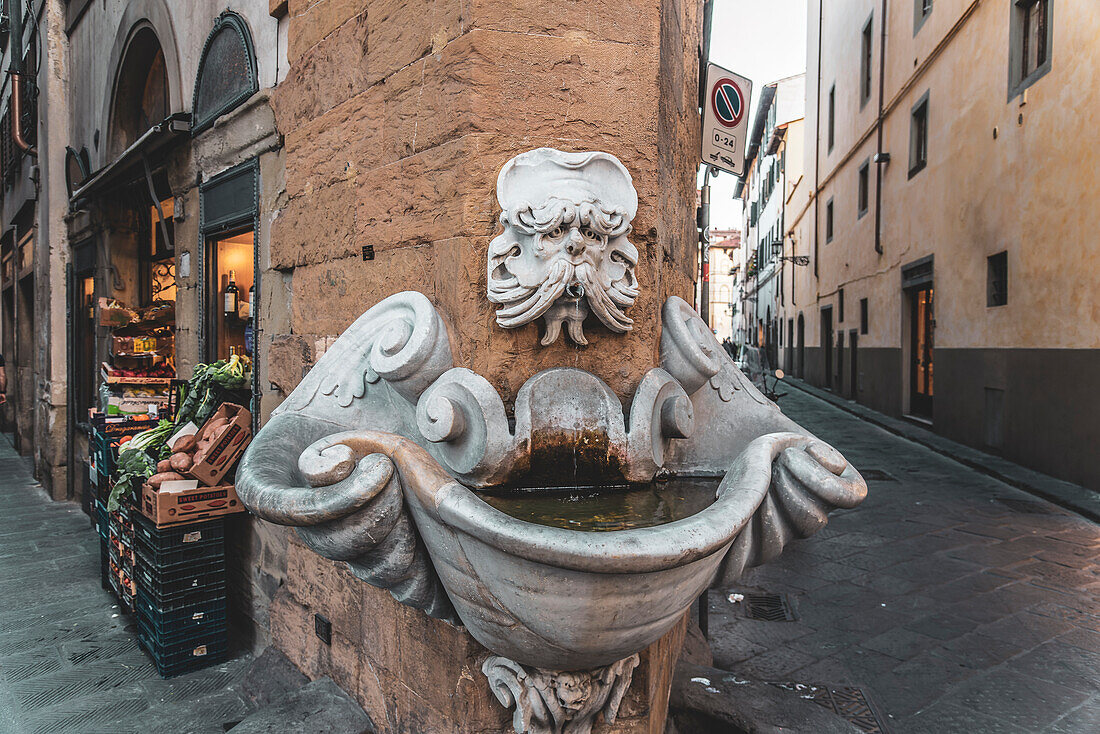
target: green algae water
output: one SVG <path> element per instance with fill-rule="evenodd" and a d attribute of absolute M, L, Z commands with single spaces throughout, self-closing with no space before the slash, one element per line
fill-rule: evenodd
<path fill-rule="evenodd" d="M 522 521 L 552 527 L 591 532 L 605 532 L 658 526 L 694 515 L 714 502 L 720 478 L 674 478 L 667 481 L 638 484 L 552 488 L 530 488 L 488 489 L 479 491 L 478 496 L 494 508 Z"/>

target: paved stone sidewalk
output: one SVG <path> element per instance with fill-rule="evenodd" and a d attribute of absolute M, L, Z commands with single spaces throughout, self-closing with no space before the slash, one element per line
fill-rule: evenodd
<path fill-rule="evenodd" d="M 798 612 L 796 622 L 746 620 L 742 606 L 712 591 L 710 637 L 717 665 L 757 679 L 858 687 L 868 692 L 889 731 L 900 733 L 1100 732 L 1100 526 L 863 421 L 802 391 L 792 389 L 779 403 L 785 412 L 842 451 L 869 479 L 870 497 L 858 508 L 833 514 L 829 526 L 812 538 L 793 543 L 778 561 L 748 572 L 734 592 L 759 591 L 788 594 Z"/>
<path fill-rule="evenodd" d="M 18 457 L 5 437 L 0 435 L 0 734 L 112 734 L 164 732 L 223 733 L 223 723 L 239 721 L 249 712 L 249 704 L 230 686 L 244 676 L 251 660 L 249 656 L 170 680 L 161 679 L 148 656 L 138 647 L 130 618 L 120 614 L 112 596 L 100 586 L 98 538 L 88 519 L 74 503 L 52 503 L 30 475 L 24 460 Z"/>

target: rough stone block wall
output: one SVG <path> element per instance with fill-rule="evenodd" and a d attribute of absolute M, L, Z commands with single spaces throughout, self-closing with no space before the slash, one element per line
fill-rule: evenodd
<path fill-rule="evenodd" d="M 486 0 L 473 3 L 348 0 L 290 2 L 290 73 L 272 96 L 278 127 L 285 136 L 287 202 L 272 225 L 271 267 L 292 272 L 292 333 L 274 336 L 287 355 L 310 354 L 317 339 L 338 334 L 369 306 L 392 293 L 415 287 L 427 294 L 454 323 L 459 341 L 458 363 L 486 376 L 509 401 L 527 378 L 546 366 L 568 364 L 594 372 L 626 401 L 643 373 L 656 363 L 661 303 L 671 294 L 691 299 L 694 265 L 694 224 L 699 14 L 696 2 L 592 3 L 553 4 Z M 564 341 L 541 348 L 535 324 L 511 331 L 496 327 L 492 306 L 485 298 L 487 245 L 498 230 L 494 180 L 503 163 L 520 152 L 544 145 L 570 150 L 605 150 L 618 156 L 632 173 L 641 199 L 631 238 L 641 253 L 637 273 L 643 292 L 629 312 L 636 326 L 628 335 L 614 335 L 596 324 L 588 328 L 591 345 L 580 350 Z M 284 392 L 295 385 L 301 374 L 273 380 Z M 375 260 L 362 260 L 364 245 L 374 247 Z"/>

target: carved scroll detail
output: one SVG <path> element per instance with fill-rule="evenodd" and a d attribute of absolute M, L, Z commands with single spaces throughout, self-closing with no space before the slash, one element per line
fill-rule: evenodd
<path fill-rule="evenodd" d="M 481 666 L 498 701 L 506 707 L 514 707 L 513 727 L 516 734 L 590 734 L 597 715 L 601 713 L 608 724 L 614 723 L 622 700 L 631 683 L 633 672 L 639 663 L 639 656 L 635 654 L 610 665 L 588 671 L 554 672 L 520 664 L 501 656 L 491 656 Z"/>
<path fill-rule="evenodd" d="M 828 513 L 839 508 L 849 509 L 858 505 L 866 497 L 866 483 L 853 466 L 836 450 L 819 439 L 791 433 L 776 433 L 761 437 L 752 442 L 729 470 L 718 491 L 719 497 L 746 484 L 742 478 L 762 470 L 770 472 L 770 485 L 750 518 L 734 542 L 724 561 L 717 585 L 730 585 L 737 581 L 745 569 L 765 563 L 778 557 L 786 545 L 794 539 L 809 537 L 827 524 Z"/>
<path fill-rule="evenodd" d="M 332 417 L 329 413 L 341 413 L 367 394 L 368 386 L 383 379 L 402 397 L 413 403 L 430 384 L 453 364 L 449 339 L 446 325 L 427 297 L 416 291 L 407 291 L 390 296 L 366 311 L 340 336 L 275 413 L 298 411 L 315 404 L 314 412 L 325 417 Z"/>

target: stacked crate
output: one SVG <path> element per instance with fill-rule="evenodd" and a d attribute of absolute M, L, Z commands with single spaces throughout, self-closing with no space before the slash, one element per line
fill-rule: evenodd
<path fill-rule="evenodd" d="M 226 660 L 228 651 L 226 581 L 224 539 L 224 519 L 158 528 L 153 522 L 135 510 L 132 514 L 134 521 L 135 576 L 137 583 L 135 602 L 140 642 L 153 658 L 161 675 L 167 678 Z"/>

